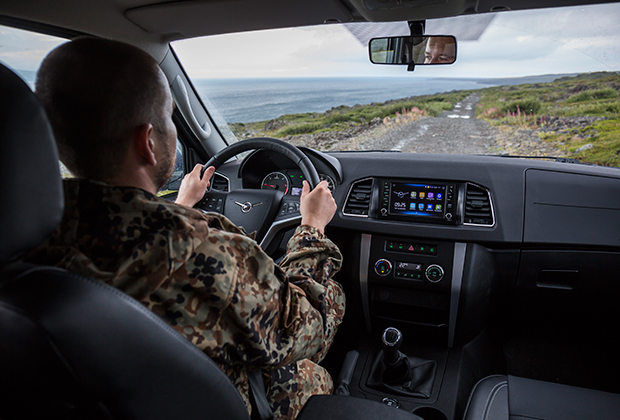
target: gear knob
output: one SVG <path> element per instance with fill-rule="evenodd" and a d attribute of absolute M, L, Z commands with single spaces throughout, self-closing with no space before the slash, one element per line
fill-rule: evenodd
<path fill-rule="evenodd" d="M 384 361 L 387 365 L 392 365 L 398 362 L 400 357 L 399 354 L 399 348 L 402 343 L 402 333 L 397 329 L 392 327 L 388 327 L 383 331 L 382 338 Z"/>

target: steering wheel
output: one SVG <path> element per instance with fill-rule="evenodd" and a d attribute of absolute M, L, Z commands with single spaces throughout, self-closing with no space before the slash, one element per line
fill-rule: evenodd
<path fill-rule="evenodd" d="M 223 214 L 238 226 L 242 226 L 249 233 L 256 231 L 256 239 L 262 246 L 270 240 L 269 235 L 265 236 L 276 221 L 278 225 L 291 224 L 300 218 L 299 203 L 295 201 L 287 200 L 281 191 L 271 190 L 238 189 L 230 192 L 224 192 L 213 190 L 208 191 L 203 198 L 196 206 L 202 209 L 213 210 Z M 209 166 L 213 166 L 217 169 L 230 158 L 245 151 L 259 149 L 277 152 L 291 159 L 300 169 L 313 190 L 320 181 L 319 175 L 311 161 L 300 149 L 284 141 L 272 138 L 261 137 L 240 141 L 225 148 L 211 158 L 204 166 L 201 177 Z"/>

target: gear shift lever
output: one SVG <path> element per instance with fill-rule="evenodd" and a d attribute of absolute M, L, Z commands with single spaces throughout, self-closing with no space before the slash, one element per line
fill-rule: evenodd
<path fill-rule="evenodd" d="M 412 356 L 408 356 L 399 351 L 403 340 L 403 335 L 399 330 L 393 327 L 388 327 L 382 332 L 381 339 L 382 351 L 377 355 L 371 367 L 366 384 L 372 388 L 399 395 L 413 396 L 419 398 L 430 398 L 436 371 L 437 362 L 433 360 L 425 360 Z"/>
<path fill-rule="evenodd" d="M 399 349 L 402 342 L 402 334 L 397 328 L 389 327 L 384 330 L 382 337 L 383 351 L 383 356 L 385 364 L 389 366 L 394 365 L 398 362 L 400 358 Z"/>

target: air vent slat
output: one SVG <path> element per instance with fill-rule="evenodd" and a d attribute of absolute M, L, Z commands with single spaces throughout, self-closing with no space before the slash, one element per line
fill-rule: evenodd
<path fill-rule="evenodd" d="M 215 173 L 213 177 L 213 182 L 212 189 L 219 191 L 226 192 L 230 191 L 229 190 L 229 182 L 227 178 L 223 176 L 216 173 Z"/>
<path fill-rule="evenodd" d="M 344 215 L 350 215 L 355 216 L 368 217 L 372 192 L 372 178 L 354 182 L 352 185 L 346 200 L 343 212 Z"/>
<path fill-rule="evenodd" d="M 472 184 L 467 184 L 465 202 L 465 209 L 464 220 L 465 224 L 475 225 L 490 226 L 494 225 L 494 218 L 491 201 L 490 194 L 487 190 Z"/>

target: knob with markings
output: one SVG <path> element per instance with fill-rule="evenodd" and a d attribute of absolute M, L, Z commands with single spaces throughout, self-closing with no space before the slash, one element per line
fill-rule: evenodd
<path fill-rule="evenodd" d="M 378 260 L 377 260 L 374 266 L 375 272 L 380 276 L 386 276 L 391 272 L 392 268 L 392 264 L 389 260 L 385 259 L 380 259 Z"/>
<path fill-rule="evenodd" d="M 430 265 L 429 265 L 425 271 L 425 275 L 428 280 L 434 283 L 436 283 L 442 280 L 444 276 L 444 271 L 442 267 L 438 265 L 434 264 Z"/>

